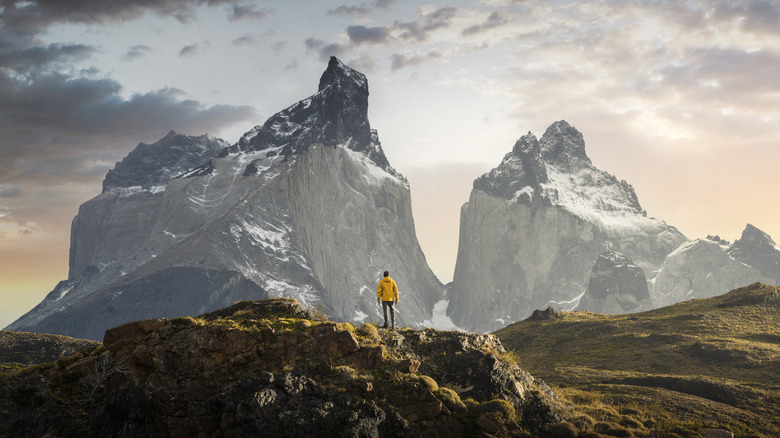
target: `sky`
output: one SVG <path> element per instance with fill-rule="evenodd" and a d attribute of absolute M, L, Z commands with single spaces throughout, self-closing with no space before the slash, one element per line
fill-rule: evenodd
<path fill-rule="evenodd" d="M 245 132 L 286 107 L 315 93 L 330 55 L 367 75 L 370 90 L 369 119 L 391 164 L 409 179 L 417 235 L 429 264 L 442 282 L 451 281 L 457 251 L 460 208 L 468 199 L 474 179 L 498 165 L 517 139 L 529 131 L 540 137 L 552 122 L 565 120 L 582 132 L 593 165 L 631 183 L 648 215 L 668 222 L 692 239 L 714 234 L 733 242 L 749 222 L 780 240 L 780 1 L 653 0 L 595 1 L 501 0 L 430 2 L 411 0 L 158 0 L 71 0 L 0 0 L 0 328 L 5 326 L 36 305 L 59 281 L 67 279 L 70 226 L 80 204 L 100 194 L 105 173 L 140 142 L 153 143 L 172 130 L 189 135 L 208 134 L 234 143 Z"/>

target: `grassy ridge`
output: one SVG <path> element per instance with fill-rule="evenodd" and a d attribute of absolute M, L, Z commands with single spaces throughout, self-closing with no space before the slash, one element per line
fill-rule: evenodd
<path fill-rule="evenodd" d="M 662 423 L 682 436 L 696 436 L 698 430 L 709 427 L 731 430 L 737 436 L 780 436 L 780 288 L 757 283 L 714 298 L 692 300 L 652 311 L 627 315 L 605 315 L 586 312 L 558 312 L 547 319 L 522 321 L 496 332 L 503 344 L 517 352 L 523 368 L 556 387 L 597 422 L 610 418 L 619 421 L 629 417 L 652 423 Z"/>

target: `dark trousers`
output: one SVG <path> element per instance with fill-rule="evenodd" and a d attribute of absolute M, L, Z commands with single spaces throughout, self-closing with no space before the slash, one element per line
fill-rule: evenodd
<path fill-rule="evenodd" d="M 384 326 L 387 327 L 388 325 L 388 308 L 389 308 L 393 328 L 396 325 L 395 320 L 394 301 L 382 301 L 383 310 L 384 314 Z"/>

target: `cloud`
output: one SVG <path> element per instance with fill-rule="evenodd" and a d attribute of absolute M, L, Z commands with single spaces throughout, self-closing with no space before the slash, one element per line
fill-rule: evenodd
<path fill-rule="evenodd" d="M 0 37 L 0 66 L 12 71 L 14 75 L 35 76 L 43 72 L 58 68 L 65 67 L 72 63 L 88 58 L 97 51 L 95 47 L 79 44 L 52 43 L 48 45 L 43 45 L 35 38 L 29 35 L 12 32 L 1 32 Z"/>
<path fill-rule="evenodd" d="M 471 35 L 479 33 L 498 27 L 502 26 L 509 23 L 509 19 L 500 11 L 495 11 L 489 15 L 485 22 L 481 24 L 471 26 L 463 30 L 462 35 Z"/>
<path fill-rule="evenodd" d="M 266 9 L 258 10 L 257 6 L 253 5 L 233 5 L 229 11 L 229 21 L 233 22 L 235 21 L 247 19 L 252 20 L 260 20 L 264 18 L 269 14 L 270 10 Z"/>
<path fill-rule="evenodd" d="M 153 50 L 149 46 L 143 45 L 135 45 L 130 48 L 121 58 L 126 61 L 131 61 L 145 57 L 147 53 Z"/>
<path fill-rule="evenodd" d="M 231 43 L 235 46 L 257 46 L 257 41 L 255 36 L 250 34 L 246 34 L 232 40 Z"/>
<path fill-rule="evenodd" d="M 396 0 L 378 0 L 371 3 L 363 3 L 358 6 L 352 6 L 342 5 L 334 9 L 328 10 L 328 15 L 342 16 L 351 15 L 367 15 L 377 9 L 386 9 L 396 2 Z"/>
<path fill-rule="evenodd" d="M 384 26 L 372 27 L 368 27 L 360 25 L 347 26 L 347 32 L 350 42 L 356 45 L 360 45 L 365 43 L 372 44 L 377 44 L 386 43 L 390 38 L 391 29 Z"/>
<path fill-rule="evenodd" d="M 22 189 L 18 185 L 0 184 L 0 198 L 16 198 L 22 193 Z M 3 213 L 2 209 L 0 209 L 0 218 L 8 215 Z"/>
<path fill-rule="evenodd" d="M 366 54 L 362 54 L 357 58 L 352 60 L 347 64 L 352 67 L 362 72 L 366 72 L 370 73 L 376 71 L 376 63 L 374 59 L 370 55 Z"/>
<path fill-rule="evenodd" d="M 211 48 L 211 44 L 207 41 L 202 41 L 204 42 L 190 44 L 185 46 L 181 49 L 179 53 L 179 57 L 191 57 L 200 55 L 206 52 Z"/>
<path fill-rule="evenodd" d="M 739 22 L 740 30 L 751 33 L 768 33 L 773 35 L 777 35 L 777 31 L 780 24 L 780 4 L 774 1 L 759 0 L 748 2 L 720 2 L 715 4 L 713 16 L 722 19 Z"/>
<path fill-rule="evenodd" d="M 287 46 L 287 41 L 278 41 L 278 42 L 271 44 L 271 46 L 274 50 L 277 53 L 281 53 Z"/>
<path fill-rule="evenodd" d="M 414 66 L 427 62 L 440 59 L 442 56 L 439 52 L 431 51 L 424 55 L 414 55 L 410 57 L 402 54 L 392 54 L 390 57 L 392 71 L 395 71 L 405 67 Z"/>
<path fill-rule="evenodd" d="M 414 21 L 402 23 L 396 23 L 395 28 L 401 31 L 399 37 L 406 40 L 421 41 L 427 41 L 430 37 L 430 33 L 434 31 L 449 28 L 452 24 L 452 19 L 457 15 L 458 9 L 450 6 L 437 9 L 427 14 L 423 13 L 420 19 Z"/>
<path fill-rule="evenodd" d="M 161 0 L 157 1 L 139 0 L 129 0 L 101 2 L 89 1 L 35 0 L 19 2 L 7 0 L 3 2 L 3 8 L 0 12 L 0 19 L 6 28 L 16 30 L 28 30 L 34 32 L 43 27 L 60 22 L 95 24 L 102 24 L 112 21 L 129 21 L 137 18 L 149 11 L 161 16 L 170 16 L 184 23 L 192 21 L 196 18 L 196 9 L 201 6 L 232 5 L 236 6 L 243 0 Z"/>
<path fill-rule="evenodd" d="M 336 43 L 328 43 L 322 40 L 314 38 L 307 38 L 304 43 L 308 52 L 316 52 L 321 60 L 326 60 L 333 56 L 340 56 L 346 52 L 346 46 Z"/>
<path fill-rule="evenodd" d="M 379 26 L 351 25 L 346 28 L 347 43 L 329 43 L 324 40 L 312 37 L 305 40 L 307 52 L 316 52 L 320 59 L 326 60 L 331 56 L 341 56 L 353 49 L 366 45 L 385 46 L 400 42 L 424 42 L 430 39 L 433 32 L 451 27 L 454 19 L 458 13 L 458 9 L 454 7 L 444 7 L 430 10 L 424 8 L 419 14 L 419 19 L 407 22 L 396 21 L 390 26 Z M 397 54 L 391 56 L 392 68 L 396 70 L 406 66 L 417 65 L 427 60 L 442 58 L 440 52 L 432 51 L 424 56 L 415 56 L 409 57 Z M 367 67 L 373 69 L 375 65 L 369 56 L 363 60 L 368 62 Z"/>

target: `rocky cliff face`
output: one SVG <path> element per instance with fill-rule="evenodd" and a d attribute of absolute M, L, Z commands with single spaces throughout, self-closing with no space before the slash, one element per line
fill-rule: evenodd
<path fill-rule="evenodd" d="M 244 302 L 195 318 L 155 319 L 132 322 L 106 331 L 102 346 L 60 359 L 53 365 L 16 371 L 12 378 L 0 371 L 0 435 L 113 437 L 266 436 L 293 437 L 328 436 L 414 437 L 421 436 L 522 436 L 522 432 L 545 435 L 571 411 L 546 384 L 521 369 L 494 336 L 425 330 L 378 331 L 374 325 L 351 326 L 321 319 L 293 300 L 277 299 L 258 302 Z"/>
<path fill-rule="evenodd" d="M 456 325 L 467 330 L 491 331 L 527 317 L 535 310 L 550 305 L 573 308 L 587 287 L 591 270 L 599 255 L 606 251 L 622 252 L 649 276 L 653 276 L 667 255 L 687 240 L 679 231 L 659 220 L 647 217 L 630 185 L 593 166 L 586 153 L 582 135 L 564 120 L 551 125 L 540 140 L 530 133 L 520 138 L 499 166 L 476 180 L 468 202 L 461 210 L 460 239 L 448 314 Z"/>
<path fill-rule="evenodd" d="M 399 285 L 402 299 L 398 309 L 398 323 L 415 327 L 430 319 L 434 304 L 442 298 L 443 287 L 428 267 L 415 235 L 408 183 L 387 162 L 376 133 L 367 121 L 368 87 L 365 76 L 332 58 L 315 94 L 273 116 L 214 157 L 205 137 L 166 136 L 155 148 L 139 145 L 139 152 L 107 177 L 106 187 L 116 187 L 117 175 L 134 190 L 108 190 L 82 206 L 72 225 L 69 280 L 60 284 L 41 304 L 8 327 L 12 329 L 66 334 L 95 340 L 108 328 L 133 319 L 200 314 L 246 298 L 293 297 L 308 305 L 320 306 L 338 321 L 369 321 L 381 318 L 375 300 L 376 284 L 387 269 Z M 177 173 L 183 164 L 155 158 L 171 154 L 156 152 L 149 163 L 142 165 L 149 151 L 167 147 L 206 155 L 186 162 L 199 162 L 198 167 L 166 182 L 162 191 L 160 179 Z M 146 174 L 155 169 L 149 183 L 132 170 Z"/>
<path fill-rule="evenodd" d="M 652 309 L 652 303 L 648 288 L 648 284 L 643 270 L 634 264 L 631 259 L 620 253 L 612 252 L 607 252 L 598 256 L 591 272 L 586 291 L 579 303 L 577 310 L 588 310 L 601 313 L 629 313 Z"/>

